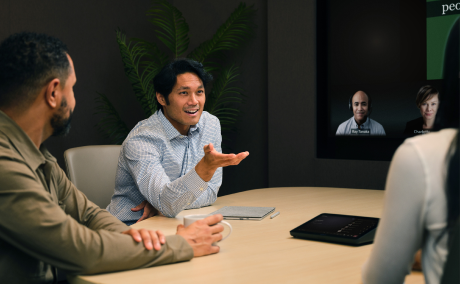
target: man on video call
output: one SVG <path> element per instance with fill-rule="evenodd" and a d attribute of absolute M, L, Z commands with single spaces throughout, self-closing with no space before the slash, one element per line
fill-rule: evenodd
<path fill-rule="evenodd" d="M 372 101 L 366 93 L 362 91 L 358 91 L 350 98 L 349 103 L 349 108 L 353 113 L 353 117 L 339 125 L 337 130 L 336 135 L 368 135 L 385 136 L 386 134 L 382 125 L 374 120 L 371 119 L 370 116 L 372 109 Z"/>
<path fill-rule="evenodd" d="M 168 217 L 174 217 L 183 210 L 203 207 L 215 202 L 222 180 L 222 167 L 238 164 L 250 154 L 246 151 L 238 154 L 221 154 L 221 130 L 218 118 L 203 110 L 206 101 L 205 86 L 213 77 L 205 71 L 202 64 L 190 59 L 177 59 L 167 64 L 155 77 L 153 82 L 156 93 L 156 102 L 159 110 L 148 118 L 138 123 L 130 133 L 123 143 L 118 164 L 115 191 L 107 210 L 122 221 L 129 225 L 154 215 L 158 212 Z"/>
<path fill-rule="evenodd" d="M 77 80 L 73 64 L 66 47 L 60 40 L 43 34 L 21 33 L 10 36 L 0 43 L 0 278 L 2 283 L 57 283 L 57 268 L 72 274 L 92 274 L 140 268 L 189 260 L 193 257 L 219 252 L 219 247 L 211 245 L 222 238 L 223 226 L 215 224 L 222 220 L 222 215 L 214 215 L 185 227 L 179 224 L 176 235 L 166 237 L 159 231 L 130 228 L 116 218 L 87 199 L 70 181 L 43 144 L 47 138 L 66 134 L 70 127 L 70 122 L 76 103 L 73 88 Z"/>

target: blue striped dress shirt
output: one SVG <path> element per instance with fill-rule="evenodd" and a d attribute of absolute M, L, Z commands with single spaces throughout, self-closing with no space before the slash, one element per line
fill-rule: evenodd
<path fill-rule="evenodd" d="M 174 217 L 184 209 L 193 209 L 209 205 L 215 202 L 222 180 L 222 168 L 218 168 L 211 180 L 207 183 L 199 177 L 195 170 L 196 165 L 204 155 L 203 147 L 212 142 L 217 151 L 221 153 L 221 130 L 219 120 L 204 110 L 198 123 L 190 128 L 187 136 L 181 135 L 159 110 L 149 118 L 138 123 L 130 133 L 123 143 L 118 162 L 116 177 L 115 191 L 107 210 L 122 221 L 126 222 L 139 220 L 144 211 L 132 212 L 131 209 L 146 200 L 164 215 L 170 217 Z"/>

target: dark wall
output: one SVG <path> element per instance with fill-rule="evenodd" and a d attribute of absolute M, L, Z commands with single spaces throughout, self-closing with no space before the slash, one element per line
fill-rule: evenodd
<path fill-rule="evenodd" d="M 247 101 L 237 125 L 239 129 L 234 136 L 233 148 L 236 152 L 248 150 L 251 154 L 240 166 L 225 168 L 221 195 L 257 188 L 291 186 L 320 186 L 383 189 L 389 162 L 383 162 L 316 159 L 316 104 L 315 49 L 316 9 L 314 0 L 265 1 L 261 0 L 244 1 L 258 9 L 256 20 L 257 28 L 255 36 L 232 60 L 242 63 L 241 85 L 245 90 Z M 94 126 L 100 117 L 94 114 L 94 101 L 98 91 L 107 95 L 130 127 L 143 118 L 142 111 L 134 97 L 129 83 L 124 74 L 119 52 L 115 39 L 115 28 L 121 27 L 128 35 L 154 41 L 153 30 L 144 13 L 150 6 L 150 0 L 139 0 L 134 3 L 126 0 L 103 1 L 77 1 L 72 2 L 55 0 L 36 2 L 21 0 L 2 0 L 0 7 L 0 41 L 15 32 L 26 30 L 48 33 L 62 39 L 68 46 L 75 65 L 78 81 L 74 89 L 77 101 L 75 116 L 69 136 L 62 138 L 51 138 L 45 143 L 63 167 L 63 152 L 69 148 L 88 145 L 100 145 L 109 143 Z M 237 6 L 240 1 L 233 0 L 221 1 L 204 0 L 200 1 L 175 0 L 171 2 L 181 10 L 190 26 L 190 50 L 211 36 Z"/>
<path fill-rule="evenodd" d="M 136 100 L 124 72 L 115 36 L 115 29 L 120 28 L 126 33 L 128 38 L 137 37 L 151 41 L 155 40 L 153 26 L 147 21 L 146 12 L 151 5 L 151 0 L 128 1 L 124 0 L 102 1 L 78 1 L 74 2 L 54 0 L 47 1 L 4 0 L 0 1 L 0 41 L 15 32 L 26 31 L 43 32 L 60 38 L 69 47 L 69 53 L 75 64 L 77 83 L 74 89 L 77 102 L 71 132 L 67 137 L 47 139 L 46 144 L 51 153 L 57 158 L 60 165 L 64 167 L 63 152 L 70 148 L 88 145 L 101 145 L 110 143 L 97 129 L 95 125 L 101 116 L 94 115 L 96 91 L 107 95 L 130 128 L 144 118 L 141 107 Z M 257 29 L 253 40 L 248 41 L 247 46 L 231 58 L 235 62 L 242 62 L 241 86 L 247 96 L 247 102 L 242 108 L 243 112 L 237 125 L 239 130 L 233 137 L 235 142 L 231 145 L 235 151 L 250 151 L 250 157 L 237 167 L 226 168 L 224 172 L 224 182 L 219 194 L 227 194 L 250 189 L 268 187 L 267 170 L 267 92 L 266 2 L 261 0 L 244 1 L 253 5 L 258 10 L 256 18 Z M 197 1 L 170 1 L 182 11 L 190 27 L 190 50 L 203 41 L 209 39 L 237 6 L 240 1 Z"/>
<path fill-rule="evenodd" d="M 287 1 L 268 1 L 268 107 L 269 138 L 268 142 L 269 164 L 269 187 L 298 186 L 340 187 L 355 188 L 383 189 L 388 168 L 390 162 L 347 160 L 338 160 L 316 159 L 316 39 L 316 1 L 291 0 Z"/>
<path fill-rule="evenodd" d="M 0 8 L 7 17 L 0 17 L 0 27 L 4 27 L 0 32 L 0 41 L 15 32 L 26 31 L 43 32 L 60 38 L 68 47 L 70 55 L 74 62 L 77 80 L 74 90 L 76 101 L 76 106 L 71 130 L 69 136 L 56 138 L 52 137 L 47 140 L 46 144 L 51 153 L 57 158 L 60 165 L 64 168 L 63 153 L 67 149 L 79 146 L 109 144 L 108 140 L 104 138 L 95 126 L 100 116 L 94 115 L 96 92 L 106 93 L 124 119 L 131 128 L 138 120 L 142 119 L 142 110 L 133 95 L 128 81 L 123 72 L 123 68 L 115 37 L 115 31 L 119 26 L 131 36 L 151 38 L 151 33 L 144 17 L 145 11 L 150 6 L 150 0 L 138 1 L 136 7 L 125 1 L 118 1 L 104 2 L 98 1 L 94 2 L 84 1 L 75 2 L 57 1 L 34 2 L 21 0 L 17 1 L 9 0 L 5 9 Z"/>

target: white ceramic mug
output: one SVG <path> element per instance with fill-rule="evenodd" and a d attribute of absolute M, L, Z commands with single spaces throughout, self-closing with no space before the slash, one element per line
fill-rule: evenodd
<path fill-rule="evenodd" d="M 188 215 L 184 216 L 184 226 L 186 227 L 193 223 L 193 222 L 204 219 L 207 217 L 211 216 L 212 215 L 199 214 L 196 214 L 192 215 Z M 225 221 L 222 221 L 216 224 L 222 224 L 228 226 L 228 227 L 230 230 L 228 234 L 219 241 L 219 242 L 224 240 L 229 237 L 232 232 L 232 227 L 229 223 Z M 213 245 L 216 245 L 216 243 L 213 243 Z"/>

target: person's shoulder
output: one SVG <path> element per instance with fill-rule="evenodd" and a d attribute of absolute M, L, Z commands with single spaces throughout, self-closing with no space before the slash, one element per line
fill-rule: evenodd
<path fill-rule="evenodd" d="M 433 132 L 426 134 L 420 135 L 410 138 L 406 139 L 404 143 L 413 145 L 418 148 L 422 149 L 427 150 L 431 148 L 443 148 L 446 146 L 450 146 L 452 140 L 455 136 L 459 130 L 452 128 L 444 129 L 439 131 Z"/>
<path fill-rule="evenodd" d="M 29 188 L 35 186 L 34 177 L 35 179 L 35 174 L 26 161 L 16 149 L 10 142 L 7 136 L 0 131 L 0 190 L 6 189 L 17 188 Z"/>
<path fill-rule="evenodd" d="M 203 111 L 201 115 L 204 121 L 206 122 L 211 121 L 209 122 L 217 123 L 215 122 L 219 123 L 219 119 L 215 116 L 206 111 Z"/>
<path fill-rule="evenodd" d="M 421 117 L 414 119 L 407 122 L 403 133 L 410 136 L 414 136 L 415 135 L 414 130 L 422 130 L 423 128 L 423 118 Z"/>
<path fill-rule="evenodd" d="M 148 118 L 138 122 L 134 128 L 130 132 L 122 144 L 123 153 L 140 153 L 145 150 L 149 151 L 154 149 L 152 148 L 161 148 L 165 144 L 167 139 L 165 131 L 162 125 L 161 121 L 158 116 L 158 111 Z"/>
<path fill-rule="evenodd" d="M 406 127 L 417 129 L 421 127 L 422 127 L 423 123 L 423 118 L 421 117 L 408 121 L 406 124 Z"/>
<path fill-rule="evenodd" d="M 4 159 L 15 160 L 23 160 L 22 156 L 16 151 L 14 147 L 11 143 L 7 136 L 0 131 L 0 160 Z"/>
<path fill-rule="evenodd" d="M 418 118 L 408 121 L 407 124 L 423 123 L 423 117 L 418 117 Z"/>
<path fill-rule="evenodd" d="M 427 134 L 420 135 L 406 139 L 396 152 L 393 160 L 405 164 L 407 169 L 411 172 L 411 168 L 415 163 L 423 169 L 423 173 L 418 172 L 418 175 L 430 176 L 430 179 L 426 179 L 427 183 L 432 185 L 431 189 L 438 190 L 440 178 L 444 176 L 446 164 L 449 159 L 449 152 L 453 139 L 457 133 L 457 129 L 445 129 L 438 132 L 434 132 Z"/>
<path fill-rule="evenodd" d="M 343 122 L 339 125 L 339 129 L 341 127 L 346 127 L 348 123 L 349 124 L 352 120 L 353 119 L 354 119 L 353 115 L 351 118 Z"/>
<path fill-rule="evenodd" d="M 140 130 L 147 131 L 145 130 L 160 128 L 162 125 L 161 119 L 160 118 L 159 111 L 157 111 L 149 117 L 143 120 L 139 121 L 133 129 L 133 130 L 138 129 L 136 130 Z"/>
<path fill-rule="evenodd" d="M 157 113 L 152 114 L 149 118 L 142 120 L 136 124 L 134 128 L 130 131 L 125 141 L 125 142 L 131 140 L 136 140 L 140 138 L 160 138 L 164 136 L 164 130 L 161 121 Z"/>
<path fill-rule="evenodd" d="M 458 131 L 457 129 L 444 129 L 439 131 L 421 135 L 406 139 L 402 145 L 406 148 L 412 148 L 417 154 L 421 160 L 425 161 L 426 165 L 440 165 L 445 159 L 448 151 L 454 138 Z"/>
<path fill-rule="evenodd" d="M 206 128 L 209 127 L 215 127 L 219 126 L 220 128 L 220 123 L 219 119 L 215 116 L 206 111 L 203 111 L 201 115 L 200 122 L 199 122 L 202 126 Z"/>
<path fill-rule="evenodd" d="M 353 117 L 351 117 L 351 118 L 341 123 L 338 127 L 337 130 L 336 135 L 344 134 L 345 133 L 341 133 L 344 132 L 345 130 L 345 129 L 350 122 L 351 119 L 353 119 Z"/>
<path fill-rule="evenodd" d="M 372 124 L 373 124 L 373 128 L 374 127 L 382 128 L 383 130 L 383 128 L 382 124 L 381 124 L 375 120 L 374 120 L 370 118 L 369 118 Z"/>
<path fill-rule="evenodd" d="M 1 131 L 0 132 L 0 151 L 6 150 L 11 148 L 11 145 L 7 136 Z"/>

